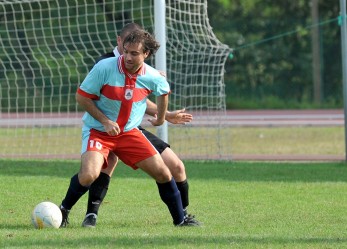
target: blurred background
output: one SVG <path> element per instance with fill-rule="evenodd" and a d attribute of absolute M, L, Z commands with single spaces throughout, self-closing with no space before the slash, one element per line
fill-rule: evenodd
<path fill-rule="evenodd" d="M 169 142 L 182 159 L 253 160 L 343 160 L 345 156 L 340 21 L 340 3 L 335 0 L 299 0 L 295 1 L 245 0 L 162 0 L 83 0 L 79 1 L 39 0 L 22 1 L 8 0 L 0 2 L 0 140 L 5 146 L 0 147 L 0 157 L 19 158 L 79 158 L 81 117 L 83 112 L 74 99 L 76 90 L 99 56 L 115 49 L 117 35 L 126 23 L 137 22 L 151 32 L 155 32 L 155 3 L 164 2 L 166 14 L 165 26 L 166 36 L 167 78 L 171 85 L 170 110 L 185 108 L 194 115 L 194 121 L 186 126 L 169 126 Z M 155 134 L 157 129 L 149 126 L 145 118 L 143 124 Z M 156 62 L 154 58 L 147 62 L 154 67 Z"/>
<path fill-rule="evenodd" d="M 260 0 L 208 0 L 208 14 L 213 31 L 220 41 L 234 49 L 233 59 L 227 60 L 225 68 L 226 101 L 228 109 L 290 109 L 343 108 L 341 50 L 341 44 L 340 27 L 338 21 L 340 10 L 339 1 L 329 0 L 312 0 L 282 1 Z"/>

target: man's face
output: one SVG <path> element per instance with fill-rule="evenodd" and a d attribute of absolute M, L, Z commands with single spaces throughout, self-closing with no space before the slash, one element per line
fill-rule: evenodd
<path fill-rule="evenodd" d="M 149 52 L 143 52 L 143 47 L 141 43 L 125 43 L 123 49 L 123 53 L 124 57 L 125 67 L 130 73 L 135 73 L 142 65 L 144 61 L 148 56 Z"/>

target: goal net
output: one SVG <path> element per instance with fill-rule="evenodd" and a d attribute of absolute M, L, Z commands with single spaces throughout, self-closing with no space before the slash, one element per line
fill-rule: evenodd
<path fill-rule="evenodd" d="M 0 158 L 55 158 L 66 159 L 79 158 L 82 111 L 75 101 L 75 91 L 93 65 L 96 58 L 107 52 L 111 52 L 116 44 L 116 37 L 123 25 L 129 22 L 139 23 L 150 32 L 154 32 L 154 3 L 150 0 L 128 0 L 124 1 L 110 0 L 97 1 L 87 0 L 76 1 L 64 0 L 6 0 L 0 2 L 0 139 L 2 143 L 0 154 Z M 230 52 L 230 48 L 219 42 L 213 33 L 208 21 L 207 10 L 207 1 L 166 0 L 166 35 L 167 77 L 172 89 L 169 106 L 170 110 L 185 108 L 194 115 L 194 122 L 186 125 L 169 125 L 168 135 L 171 148 L 183 159 L 231 159 L 231 144 L 227 141 L 229 131 L 222 126 L 225 115 L 225 98 L 223 74 L 225 62 Z M 155 133 L 155 129 L 144 119 L 143 126 Z M 148 64 L 155 65 L 154 59 Z"/>

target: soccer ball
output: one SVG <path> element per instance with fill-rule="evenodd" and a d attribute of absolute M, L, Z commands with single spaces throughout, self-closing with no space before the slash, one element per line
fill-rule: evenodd
<path fill-rule="evenodd" d="M 55 228 L 59 228 L 61 224 L 62 220 L 62 214 L 58 206 L 55 204 L 51 202 L 46 201 L 40 203 L 36 205 L 32 213 L 31 219 L 33 224 L 35 228 L 40 229 L 52 227 Z"/>

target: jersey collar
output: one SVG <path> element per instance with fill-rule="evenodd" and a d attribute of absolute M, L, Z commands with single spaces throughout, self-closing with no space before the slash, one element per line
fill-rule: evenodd
<path fill-rule="evenodd" d="M 133 74 L 129 73 L 125 67 L 124 62 L 124 56 L 122 55 L 118 57 L 118 68 L 120 72 L 127 75 L 127 76 L 131 78 L 132 77 L 136 75 L 138 75 L 140 76 L 145 74 L 145 63 L 143 63 L 143 65 L 138 70 L 138 71 Z"/>
<path fill-rule="evenodd" d="M 116 57 L 120 56 L 120 54 L 118 50 L 118 46 L 116 46 L 113 51 L 113 53 L 115 56 Z"/>

